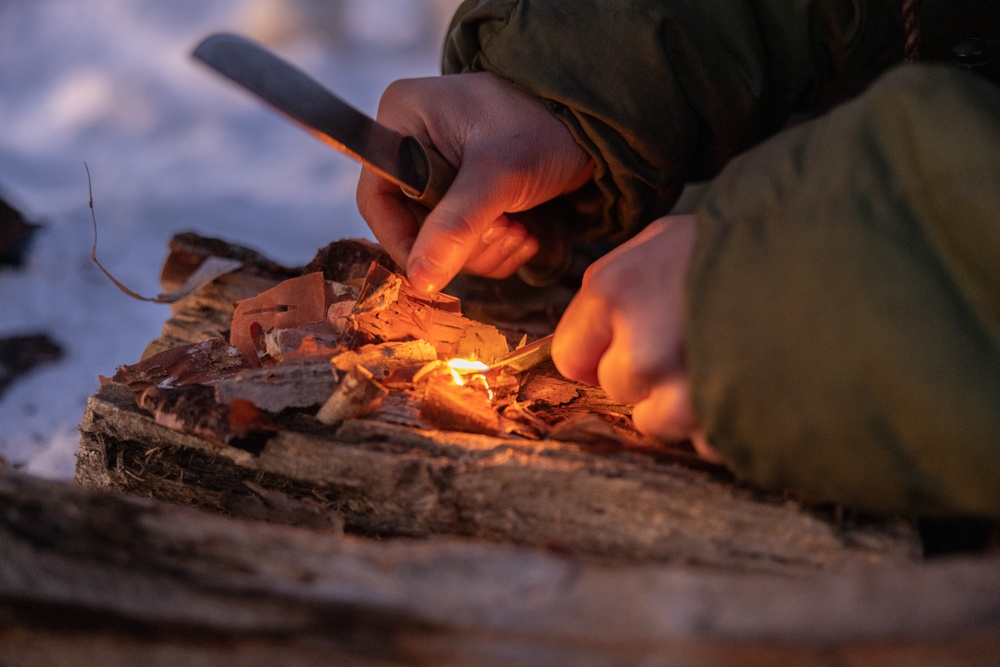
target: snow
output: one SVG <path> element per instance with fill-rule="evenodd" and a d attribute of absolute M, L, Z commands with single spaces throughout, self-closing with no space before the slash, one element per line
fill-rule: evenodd
<path fill-rule="evenodd" d="M 112 285 L 89 260 L 92 238 L 85 162 L 91 172 L 99 236 L 98 258 L 118 279 L 142 294 L 154 295 L 170 237 L 187 229 L 256 248 L 279 262 L 295 265 L 308 261 L 317 249 L 336 238 L 370 236 L 353 203 L 358 166 L 271 112 L 188 57 L 198 40 L 217 30 L 237 32 L 264 42 L 358 107 L 374 114 L 382 90 L 393 79 L 437 74 L 443 34 L 456 0 L 91 0 L 35 0 L 31 2 L 0 2 L 0 195 L 45 229 L 36 236 L 27 264 L 19 269 L 0 269 L 0 336 L 46 332 L 65 349 L 64 360 L 35 370 L 15 382 L 0 400 L 0 455 L 10 464 L 41 476 L 71 479 L 79 442 L 78 425 L 101 374 L 110 376 L 118 365 L 135 362 L 169 316 L 169 307 L 132 300 Z"/>

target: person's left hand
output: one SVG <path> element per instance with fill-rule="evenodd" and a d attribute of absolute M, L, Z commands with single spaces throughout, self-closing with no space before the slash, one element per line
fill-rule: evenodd
<path fill-rule="evenodd" d="M 719 463 L 723 460 L 702 435 L 691 405 L 690 389 L 684 354 L 684 331 L 686 318 L 685 279 L 696 235 L 695 216 L 667 216 L 656 221 L 633 239 L 594 263 L 586 272 L 581 289 L 569 306 L 556 330 L 552 348 L 553 361 L 564 376 L 587 383 L 600 385 L 613 400 L 634 405 L 633 420 L 638 430 L 665 441 L 680 441 L 690 439 L 702 457 Z"/>

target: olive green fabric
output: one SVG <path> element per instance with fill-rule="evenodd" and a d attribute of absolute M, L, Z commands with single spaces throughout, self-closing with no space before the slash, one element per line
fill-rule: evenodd
<path fill-rule="evenodd" d="M 468 0 L 459 10 L 445 46 L 444 72 L 490 70 L 545 100 L 594 159 L 603 215 L 593 222 L 590 235 L 621 239 L 669 211 L 687 181 L 709 178 L 732 156 L 782 127 L 791 113 L 811 110 L 862 88 L 902 53 L 902 24 L 897 0 L 846 2 L 842 0 Z"/>
<path fill-rule="evenodd" d="M 699 238 L 689 277 L 690 313 L 688 348 L 696 413 L 737 474 L 763 487 L 796 489 L 816 498 L 881 512 L 935 513 L 950 512 L 1000 516 L 1000 88 L 953 69 L 904 65 L 859 98 L 821 118 L 788 131 L 733 162 L 713 184 L 699 216 Z"/>
<path fill-rule="evenodd" d="M 620 240 L 670 209 L 685 181 L 714 178 L 699 214 L 699 236 L 689 278 L 687 350 L 696 413 L 739 477 L 767 488 L 796 490 L 811 498 L 883 513 L 1000 515 L 1000 89 L 960 70 L 921 65 L 890 69 L 903 58 L 900 2 L 885 0 L 469 0 L 458 12 L 445 48 L 445 72 L 490 70 L 545 100 L 595 160 L 598 216 L 576 223 L 591 234 Z M 926 53 L 945 56 L 955 35 L 1000 38 L 998 0 L 923 0 Z M 775 136 L 792 118 L 815 117 Z"/>

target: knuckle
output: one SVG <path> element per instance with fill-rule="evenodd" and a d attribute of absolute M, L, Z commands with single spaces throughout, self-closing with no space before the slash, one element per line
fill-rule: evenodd
<path fill-rule="evenodd" d="M 469 217 L 461 215 L 447 215 L 438 218 L 437 224 L 432 229 L 436 242 L 447 244 L 460 247 L 472 246 L 474 242 L 478 241 L 480 234 L 476 224 Z"/>
<path fill-rule="evenodd" d="M 376 116 L 379 121 L 398 130 L 405 130 L 399 124 L 408 118 L 419 117 L 421 113 L 420 102 L 427 97 L 419 93 L 417 81 L 412 79 L 399 79 L 391 83 L 384 89 L 379 102 Z"/>
<path fill-rule="evenodd" d="M 634 289 L 635 271 L 631 266 L 616 262 L 602 262 L 600 260 L 589 267 L 584 273 L 584 284 L 588 292 L 592 297 L 602 299 L 612 306 L 620 300 L 623 290 Z"/>
<path fill-rule="evenodd" d="M 405 100 L 410 86 L 407 80 L 395 80 L 388 85 L 384 90 L 381 96 L 379 104 L 379 110 L 396 106 Z"/>

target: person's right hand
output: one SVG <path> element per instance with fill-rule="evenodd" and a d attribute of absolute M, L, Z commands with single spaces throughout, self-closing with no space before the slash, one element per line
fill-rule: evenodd
<path fill-rule="evenodd" d="M 511 275 L 537 251 L 538 243 L 521 225 L 509 219 L 506 214 L 524 211 L 583 186 L 592 176 L 593 163 L 566 128 L 539 100 L 490 73 L 468 73 L 421 79 L 402 80 L 391 84 L 383 94 L 377 117 L 379 122 L 433 147 L 457 169 L 457 177 L 438 205 L 430 212 L 403 194 L 399 187 L 364 168 L 357 189 L 358 209 L 383 247 L 405 269 L 413 286 L 427 292 L 442 288 L 460 271 L 498 279 Z"/>
<path fill-rule="evenodd" d="M 583 284 L 559 322 L 551 348 L 553 362 L 565 377 L 591 384 L 599 384 L 613 400 L 634 406 L 632 416 L 637 430 L 666 442 L 689 440 L 702 457 L 714 463 L 725 463 L 720 453 L 710 445 L 694 413 L 685 350 L 685 335 L 688 306 L 684 286 L 697 235 L 696 217 L 691 215 L 661 217 L 646 227 L 641 233 L 593 263 L 584 274 Z"/>

